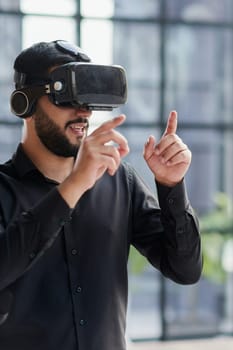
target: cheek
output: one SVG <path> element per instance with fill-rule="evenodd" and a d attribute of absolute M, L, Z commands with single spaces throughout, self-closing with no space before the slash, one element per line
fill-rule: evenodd
<path fill-rule="evenodd" d="M 43 96 L 38 100 L 37 104 L 39 108 L 40 109 L 46 114 L 48 115 L 50 119 L 61 119 L 62 117 L 64 118 L 66 114 L 66 111 L 60 108 L 55 105 L 49 100 L 48 96 Z"/>
<path fill-rule="evenodd" d="M 48 97 L 49 96 L 43 96 L 38 102 L 38 110 L 39 114 L 42 114 L 47 116 L 47 120 L 48 118 L 52 123 L 56 124 L 59 129 L 64 132 L 65 129 L 68 121 L 75 118 L 76 117 L 74 108 L 60 107 L 58 107 L 51 102 L 50 101 Z"/>

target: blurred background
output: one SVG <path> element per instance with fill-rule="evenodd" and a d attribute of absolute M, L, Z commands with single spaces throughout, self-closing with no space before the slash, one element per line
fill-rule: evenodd
<path fill-rule="evenodd" d="M 151 189 L 155 191 L 153 179 L 142 158 L 142 148 L 149 135 L 161 136 L 170 110 L 177 109 L 179 120 L 178 134 L 189 146 L 193 155 L 192 164 L 186 179 L 189 196 L 195 210 L 199 215 L 203 241 L 204 269 L 200 282 L 192 286 L 180 286 L 164 278 L 157 272 L 132 248 L 129 263 L 129 304 L 127 338 L 132 342 L 151 340 L 191 339 L 233 334 L 233 142 L 233 0 L 227 0 L 59 0 L 0 0 L 0 34 L 1 44 L 0 67 L 0 162 L 6 161 L 14 151 L 21 138 L 22 122 L 10 113 L 9 98 L 13 88 L 13 63 L 20 50 L 36 42 L 65 39 L 80 45 L 97 64 L 121 64 L 127 71 L 129 93 L 127 105 L 110 113 L 106 112 L 94 112 L 92 128 L 110 116 L 125 112 L 127 120 L 120 130 L 128 139 L 131 151 L 127 158 L 143 177 Z"/>

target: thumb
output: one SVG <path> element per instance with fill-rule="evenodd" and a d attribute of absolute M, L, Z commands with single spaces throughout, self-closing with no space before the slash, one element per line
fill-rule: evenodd
<path fill-rule="evenodd" d="M 153 135 L 150 135 L 147 141 L 144 146 L 143 153 L 144 158 L 145 160 L 149 160 L 149 159 L 152 155 L 154 152 L 155 143 L 155 139 Z"/>

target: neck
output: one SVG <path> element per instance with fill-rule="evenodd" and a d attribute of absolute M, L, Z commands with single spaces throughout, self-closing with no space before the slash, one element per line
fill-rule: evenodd
<path fill-rule="evenodd" d="M 39 143 L 31 142 L 22 140 L 22 146 L 24 151 L 34 164 L 41 173 L 46 177 L 59 183 L 63 182 L 72 171 L 74 162 L 74 158 L 72 157 L 67 158 L 58 156 L 55 155 L 46 148 L 43 144 Z"/>

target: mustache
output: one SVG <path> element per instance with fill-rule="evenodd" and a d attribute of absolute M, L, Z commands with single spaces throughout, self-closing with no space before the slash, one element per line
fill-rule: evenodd
<path fill-rule="evenodd" d="M 86 124 L 86 129 L 88 129 L 89 125 L 89 119 L 85 117 L 79 117 L 71 121 L 69 121 L 66 123 L 65 128 L 67 128 L 71 125 L 75 123 L 81 123 Z"/>

